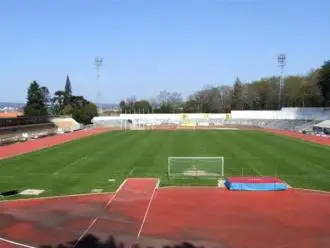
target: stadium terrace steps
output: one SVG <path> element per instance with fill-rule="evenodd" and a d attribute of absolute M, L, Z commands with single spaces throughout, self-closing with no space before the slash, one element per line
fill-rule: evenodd
<path fill-rule="evenodd" d="M 92 221 L 92 225 L 85 233 L 85 235 L 90 234 L 94 235 L 101 239 L 106 239 L 110 233 L 117 238 L 125 237 L 126 240 L 128 236 L 134 243 L 142 229 L 145 218 L 148 213 L 149 207 L 153 198 L 156 188 L 158 189 L 159 179 L 155 178 L 129 178 L 121 185 L 112 199 L 111 198 L 105 208 L 105 212 L 103 216 L 100 216 L 96 219 Z"/>

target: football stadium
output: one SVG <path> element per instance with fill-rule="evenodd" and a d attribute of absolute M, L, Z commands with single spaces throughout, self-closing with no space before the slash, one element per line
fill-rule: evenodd
<path fill-rule="evenodd" d="M 143 1 L 106 0 L 100 1 L 37 0 L 33 1 L 11 0 L 0 2 L 1 51 L 0 96 L 0 248 L 330 248 L 330 10 L 330 1 L 185 0 Z"/>

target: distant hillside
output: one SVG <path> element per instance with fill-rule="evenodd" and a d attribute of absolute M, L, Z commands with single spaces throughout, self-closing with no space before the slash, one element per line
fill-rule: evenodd
<path fill-rule="evenodd" d="M 8 102 L 0 102 L 0 108 L 9 107 L 22 108 L 26 105 L 24 103 L 20 103 Z"/>
<path fill-rule="evenodd" d="M 115 108 L 119 107 L 119 104 L 115 104 L 101 103 L 102 108 Z M 95 104 L 98 106 L 100 106 L 100 104 L 98 103 Z"/>

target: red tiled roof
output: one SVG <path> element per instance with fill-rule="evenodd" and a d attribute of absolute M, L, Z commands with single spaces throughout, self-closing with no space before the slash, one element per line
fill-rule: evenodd
<path fill-rule="evenodd" d="M 23 113 L 17 112 L 10 112 L 4 113 L 6 112 L 0 112 L 0 118 L 15 118 L 21 115 L 23 115 Z"/>

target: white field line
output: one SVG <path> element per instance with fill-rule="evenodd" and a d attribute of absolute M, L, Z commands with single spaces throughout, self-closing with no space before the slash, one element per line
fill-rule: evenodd
<path fill-rule="evenodd" d="M 330 191 L 317 190 L 313 189 L 303 188 L 295 188 L 293 187 L 292 189 L 300 190 L 304 191 L 308 191 L 314 193 L 321 193 L 322 195 L 326 195 L 330 196 Z"/>
<path fill-rule="evenodd" d="M 38 248 L 33 246 L 32 246 L 16 242 L 3 238 L 0 237 L 0 241 L 4 241 L 4 242 L 19 246 L 27 248 Z"/>
<path fill-rule="evenodd" d="M 52 173 L 52 175 L 58 175 L 60 171 L 61 171 L 65 170 L 73 165 L 77 164 L 79 162 L 88 158 L 88 156 L 84 156 L 74 161 L 59 169 Z"/>
<path fill-rule="evenodd" d="M 146 179 L 153 180 L 156 178 L 152 177 L 133 177 L 128 179 L 135 180 L 141 180 Z"/>
<path fill-rule="evenodd" d="M 148 205 L 143 219 L 138 233 L 137 235 L 137 239 L 139 239 L 140 236 L 144 226 L 146 220 L 151 206 L 151 204 L 154 198 L 155 193 L 159 186 L 160 182 L 159 178 L 157 181 L 157 183 L 154 189 Z"/>
<path fill-rule="evenodd" d="M 210 188 L 218 189 L 218 186 L 217 185 L 213 186 L 205 186 L 207 185 L 201 186 L 195 186 L 183 185 L 181 186 L 162 186 L 157 190 L 168 189 L 180 189 L 184 188 L 182 189 L 190 188 L 194 189 L 199 188 L 211 189 Z"/>
<path fill-rule="evenodd" d="M 260 174 L 260 171 L 253 166 L 252 167 L 249 165 L 247 166 L 250 168 L 254 171 L 261 177 L 263 176 L 261 172 Z"/>
<path fill-rule="evenodd" d="M 74 173 L 74 175 L 69 176 L 66 174 L 60 173 L 62 174 L 58 174 L 42 173 L 26 173 L 23 175 L 16 176 L 14 175 L 0 175 L 0 179 L 3 180 L 10 180 L 19 178 L 23 176 L 26 177 L 44 176 L 51 177 L 67 177 L 74 178 L 89 175 L 88 173 Z"/>
<path fill-rule="evenodd" d="M 164 186 L 157 189 L 160 190 L 165 189 L 163 190 L 170 189 L 185 189 L 189 188 L 196 189 L 196 188 L 203 189 L 211 189 L 209 188 L 218 189 L 222 189 L 224 188 L 219 188 L 216 186 Z M 322 193 L 320 194 L 325 195 L 329 194 L 330 197 L 330 191 L 317 190 L 313 189 L 303 188 L 299 188 L 291 187 L 289 184 L 290 189 L 299 190 L 308 191 L 312 193 Z"/>
<path fill-rule="evenodd" d="M 97 216 L 84 231 L 74 245 L 73 248 L 75 248 L 83 237 L 85 236 L 94 225 L 97 221 L 99 217 L 100 216 Z M 111 203 L 118 193 L 125 183 L 126 183 L 127 179 L 126 178 L 118 188 L 113 196 L 112 196 L 104 207 L 103 209 L 106 209 Z"/>
<path fill-rule="evenodd" d="M 0 201 L 0 203 L 9 202 L 25 201 L 38 200 L 56 199 L 65 198 L 78 197 L 82 196 L 97 195 L 101 195 L 115 193 L 113 192 L 102 192 L 98 193 L 87 193 L 77 194 L 54 196 L 38 197 L 34 198 L 18 199 L 10 200 L 6 200 Z"/>
<path fill-rule="evenodd" d="M 127 176 L 129 177 L 129 176 L 133 174 L 133 173 L 136 169 L 136 167 L 133 167 L 129 172 Z"/>
<path fill-rule="evenodd" d="M 0 203 L 10 202 L 23 201 L 37 200 L 41 200 L 46 199 L 44 200 L 50 199 L 67 198 L 84 196 L 95 195 L 113 194 L 116 194 L 116 190 L 115 192 L 108 192 L 92 193 L 88 193 L 74 194 L 66 195 L 50 196 L 38 197 L 34 197 L 22 199 L 4 200 L 0 201 Z M 145 179 L 155 179 L 153 178 L 142 178 Z M 123 183 L 126 182 L 127 179 L 125 179 Z M 140 178 L 136 178 L 137 179 L 142 179 Z M 134 179 L 134 178 L 130 178 L 130 179 Z M 120 187 L 122 186 L 121 184 Z M 169 187 L 171 187 L 170 185 Z"/>

